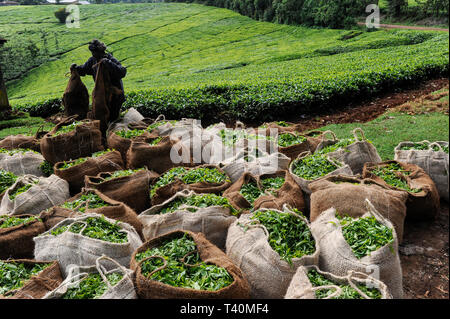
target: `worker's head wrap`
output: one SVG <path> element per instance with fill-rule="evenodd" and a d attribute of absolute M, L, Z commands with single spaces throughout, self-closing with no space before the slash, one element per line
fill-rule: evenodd
<path fill-rule="evenodd" d="M 106 50 L 106 45 L 103 43 L 96 39 L 93 39 L 89 44 L 89 50 L 92 52 L 105 52 Z"/>

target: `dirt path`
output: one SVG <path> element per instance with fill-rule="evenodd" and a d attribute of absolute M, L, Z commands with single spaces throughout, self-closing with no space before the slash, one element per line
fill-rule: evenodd
<path fill-rule="evenodd" d="M 407 29 L 416 30 L 435 31 L 442 31 L 449 32 L 449 29 L 441 28 L 428 27 L 412 26 L 400 25 L 384 24 L 380 24 L 380 28 L 395 29 Z M 364 22 L 359 22 L 356 24 L 363 26 L 367 23 Z"/>

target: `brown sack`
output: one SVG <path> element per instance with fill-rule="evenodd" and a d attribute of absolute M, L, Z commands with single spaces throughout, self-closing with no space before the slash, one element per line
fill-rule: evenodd
<path fill-rule="evenodd" d="M 111 107 L 113 106 L 114 100 L 118 98 L 123 92 L 123 91 L 116 87 L 111 84 L 110 76 L 107 68 L 103 62 L 99 62 L 97 71 L 96 75 L 95 84 L 94 88 L 92 92 L 92 111 L 90 116 L 95 120 L 99 120 L 100 124 L 100 129 L 104 137 L 105 136 L 108 125 L 109 122 L 116 119 L 111 118 Z"/>
<path fill-rule="evenodd" d="M 295 181 L 291 175 L 288 171 L 284 170 L 285 171 L 279 171 L 273 174 L 267 174 L 261 175 L 257 177 L 258 183 L 262 190 L 261 180 L 265 178 L 280 177 L 284 177 L 285 181 L 281 188 L 275 191 L 275 194 L 267 193 L 261 196 L 255 200 L 254 205 L 254 209 L 257 210 L 261 208 L 275 209 L 279 210 L 283 210 L 283 205 L 286 204 L 290 206 L 291 208 L 295 208 L 302 212 L 306 211 L 305 210 L 305 204 L 304 195 L 299 185 Z"/>
<path fill-rule="evenodd" d="M 45 226 L 45 231 L 47 231 L 63 220 L 67 218 L 75 218 L 81 216 L 82 212 L 76 212 L 70 209 L 61 207 L 59 206 L 55 206 L 53 207 L 48 209 L 44 211 L 43 211 L 39 214 L 39 218 L 41 219 Z"/>
<path fill-rule="evenodd" d="M 321 140 L 320 138 L 316 137 L 311 137 L 316 135 L 317 132 L 312 132 L 305 134 L 300 134 L 300 136 L 303 136 L 307 139 L 303 142 L 285 147 L 278 146 L 279 152 L 287 156 L 292 160 L 296 159 L 300 153 L 311 151 L 309 152 L 314 153 Z M 287 134 L 298 135 L 298 133 L 292 132 L 280 132 L 280 134 Z"/>
<path fill-rule="evenodd" d="M 126 162 L 128 168 L 135 169 L 146 166 L 150 170 L 154 171 L 157 173 L 161 174 L 170 169 L 177 166 L 192 166 L 192 161 L 189 149 L 182 144 L 179 139 L 173 139 L 169 136 L 165 136 L 155 145 L 151 145 L 148 143 L 156 137 L 147 137 L 132 140 L 131 144 L 127 152 L 127 158 Z M 173 162 L 171 156 L 175 156 L 174 160 L 179 162 Z"/>
<path fill-rule="evenodd" d="M 37 219 L 28 223 L 6 228 L 0 228 L 0 259 L 17 258 L 29 258 L 33 256 L 34 250 L 34 244 L 33 237 L 45 232 L 45 227 L 43 222 Z M 19 218 L 26 218 L 34 215 L 19 215 L 13 216 Z"/>
<path fill-rule="evenodd" d="M 85 120 L 73 130 L 67 133 L 54 136 L 53 135 L 61 127 L 70 124 L 70 120 L 63 120 L 55 126 L 55 128 L 43 137 L 40 144 L 41 152 L 45 159 L 53 165 L 59 162 L 75 159 L 88 156 L 96 152 L 105 150 L 102 144 L 102 138 L 100 130 L 100 122 L 98 121 Z"/>
<path fill-rule="evenodd" d="M 228 188 L 224 191 L 223 196 L 228 199 L 233 207 L 241 212 L 249 212 L 254 206 L 244 198 L 240 192 L 242 186 L 252 181 L 258 185 L 258 178 L 250 173 L 246 172 L 234 183 Z"/>
<path fill-rule="evenodd" d="M 66 202 L 72 202 L 80 198 L 83 194 L 87 194 L 93 192 L 109 205 L 97 208 L 86 208 L 85 212 L 81 215 L 96 213 L 95 214 L 103 215 L 108 218 L 120 221 L 128 224 L 132 226 L 141 238 L 144 238 L 142 232 L 143 227 L 142 223 L 138 218 L 136 212 L 124 203 L 114 200 L 97 190 L 93 189 L 84 188 L 82 192 L 67 200 Z M 62 211 L 56 211 L 60 214 L 66 214 Z M 67 216 L 74 218 L 81 216 L 79 215 L 75 216 Z"/>
<path fill-rule="evenodd" d="M 124 167 L 121 155 L 118 151 L 112 151 L 98 157 L 90 158 L 84 162 L 66 169 L 60 169 L 66 163 L 62 162 L 56 163 L 54 167 L 54 174 L 68 182 L 70 187 L 71 194 L 78 194 L 84 186 L 84 176 L 94 176 L 102 172 L 110 172 L 123 169 Z"/>
<path fill-rule="evenodd" d="M 250 288 L 240 269 L 236 266 L 226 254 L 207 240 L 202 233 L 175 231 L 146 242 L 133 253 L 130 264 L 130 268 L 135 272 L 135 282 L 138 296 L 143 299 L 248 299 L 250 296 Z M 201 260 L 209 264 L 213 264 L 226 269 L 229 274 L 233 277 L 234 281 L 228 286 L 216 291 L 197 290 L 189 288 L 183 288 L 171 286 L 154 280 L 149 279 L 142 274 L 140 265 L 145 259 L 138 263 L 135 258 L 136 254 L 158 246 L 167 239 L 175 238 L 183 235 L 185 233 L 189 234 L 195 242 L 200 256 Z"/>
<path fill-rule="evenodd" d="M 62 104 L 64 105 L 64 115 L 67 116 L 78 115 L 79 120 L 85 119 L 89 110 L 89 95 L 88 91 L 86 87 L 83 83 L 77 71 L 74 69 L 71 74 L 68 84 L 64 92 L 62 100 Z"/>
<path fill-rule="evenodd" d="M 38 128 L 38 132 L 33 136 L 29 136 L 21 134 L 15 135 L 11 135 L 6 137 L 0 141 L 0 148 L 5 148 L 3 149 L 11 150 L 20 148 L 25 149 L 29 149 L 33 150 L 37 152 L 41 152 L 40 145 L 40 140 L 47 132 L 40 131 Z"/>
<path fill-rule="evenodd" d="M 31 266 L 37 264 L 41 264 L 52 263 L 39 273 L 37 275 L 33 275 L 30 279 L 26 280 L 23 286 L 14 293 L 11 297 L 7 296 L 1 296 L 0 294 L 0 299 L 40 299 L 44 297 L 47 293 L 55 289 L 62 283 L 63 279 L 59 265 L 58 261 L 39 261 L 28 259 L 19 259 L 15 260 L 8 260 L 3 262 L 9 263 L 13 262 L 27 264 Z"/>
<path fill-rule="evenodd" d="M 389 189 L 398 190 L 406 192 L 406 191 L 389 185 L 382 179 L 370 172 L 377 168 L 394 163 L 398 163 L 404 170 L 410 172 L 410 175 L 405 175 L 399 172 L 399 176 L 404 180 L 407 181 L 409 187 L 413 189 L 421 189 L 421 191 L 416 193 L 408 192 L 408 198 L 406 202 L 407 211 L 406 216 L 406 220 L 424 220 L 433 219 L 438 215 L 440 208 L 440 198 L 435 184 L 422 168 L 414 164 L 409 164 L 397 161 L 386 161 L 379 163 L 375 163 L 369 162 L 364 165 L 362 177 L 373 179 L 373 180 Z"/>
<path fill-rule="evenodd" d="M 93 188 L 98 190 L 105 195 L 117 201 L 122 202 L 129 206 L 138 214 L 151 207 L 150 196 L 149 197 L 150 185 L 160 176 L 156 173 L 145 169 L 128 176 L 124 176 L 105 181 L 104 179 L 110 176 L 112 174 L 108 172 L 101 173 L 96 176 L 85 176 L 85 188 Z"/>
<path fill-rule="evenodd" d="M 347 215 L 353 218 L 358 218 L 366 213 L 365 199 L 369 199 L 376 209 L 393 224 L 400 244 L 402 241 L 404 230 L 404 222 L 406 214 L 406 201 L 408 197 L 406 192 L 389 189 L 378 183 L 370 179 L 362 179 L 356 177 L 337 175 L 339 176 L 331 176 L 321 180 L 311 183 L 310 187 L 312 191 L 310 207 L 310 221 L 313 222 L 318 218 L 321 213 L 332 207 L 334 207 L 339 215 Z"/>
<path fill-rule="evenodd" d="M 109 131 L 109 133 L 107 133 L 107 147 L 118 151 L 121 153 L 122 159 L 125 165 L 127 165 L 127 152 L 130 147 L 132 142 L 135 139 L 132 139 L 124 138 L 116 134 L 116 131 Z M 155 138 L 158 136 L 157 135 L 149 133 L 150 132 L 146 131 L 141 135 L 144 138 Z"/>

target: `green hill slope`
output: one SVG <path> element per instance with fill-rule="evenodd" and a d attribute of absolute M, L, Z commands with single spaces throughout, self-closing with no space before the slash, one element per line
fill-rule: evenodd
<path fill-rule="evenodd" d="M 220 111 L 244 119 L 270 119 L 282 114 L 303 111 L 316 107 L 379 91 L 393 85 L 399 85 L 448 72 L 448 33 L 405 31 L 388 31 L 366 32 L 346 40 L 341 37 L 353 32 L 348 30 L 313 29 L 254 21 L 229 10 L 193 4 L 162 3 L 158 4 L 118 4 L 81 6 L 81 29 L 70 29 L 58 23 L 53 13 L 59 6 L 0 7 L 0 34 L 6 38 L 13 38 L 17 41 L 33 38 L 42 30 L 57 37 L 57 42 L 48 41 L 49 57 L 40 65 L 23 74 L 21 78 L 7 83 L 12 106 L 22 107 L 50 98 L 60 98 L 69 79 L 64 76 L 71 63 L 82 64 L 90 55 L 86 44 L 94 37 L 104 41 L 110 50 L 129 70 L 123 84 L 128 95 L 126 106 L 134 106 L 149 116 L 163 112 L 170 116 L 192 116 L 205 117 L 207 113 Z M 92 78 L 83 78 L 90 91 L 93 87 Z"/>

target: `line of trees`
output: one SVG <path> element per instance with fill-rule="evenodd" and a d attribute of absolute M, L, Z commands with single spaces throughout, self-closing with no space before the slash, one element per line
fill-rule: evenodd
<path fill-rule="evenodd" d="M 410 16 L 414 15 L 418 18 L 433 17 L 448 17 L 449 13 L 449 0 L 415 0 L 416 4 L 415 6 L 410 6 L 407 0 L 388 0 L 388 14 L 394 17 L 399 18 L 403 16 Z"/>

